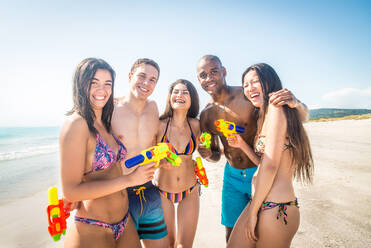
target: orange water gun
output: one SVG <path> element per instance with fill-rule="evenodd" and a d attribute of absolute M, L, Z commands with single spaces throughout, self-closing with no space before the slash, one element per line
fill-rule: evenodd
<path fill-rule="evenodd" d="M 200 157 L 196 157 L 196 164 L 195 171 L 197 176 L 202 184 L 206 187 L 208 187 L 208 180 L 205 169 L 203 165 L 202 161 Z"/>
<path fill-rule="evenodd" d="M 205 132 L 204 132 L 199 136 L 199 140 L 202 144 L 203 146 L 204 144 L 205 148 L 208 148 L 206 149 L 210 148 L 211 140 L 211 135 L 209 133 Z"/>
<path fill-rule="evenodd" d="M 48 204 L 49 204 L 47 208 L 48 220 L 49 224 L 48 229 L 50 236 L 54 239 L 52 240 L 56 241 L 60 240 L 62 234 L 65 235 L 67 226 L 66 220 L 70 215 L 69 211 L 70 209 L 71 203 L 68 203 L 67 207 L 65 209 L 64 207 L 64 203 L 62 199 L 58 200 L 58 195 L 57 188 L 55 187 L 51 187 L 48 191 Z"/>
<path fill-rule="evenodd" d="M 214 123 L 217 128 L 218 131 L 223 133 L 223 134 L 226 138 L 234 136 L 231 134 L 242 133 L 245 131 L 245 128 L 241 126 L 236 125 L 234 122 L 225 121 L 224 119 L 220 119 L 214 122 Z"/>

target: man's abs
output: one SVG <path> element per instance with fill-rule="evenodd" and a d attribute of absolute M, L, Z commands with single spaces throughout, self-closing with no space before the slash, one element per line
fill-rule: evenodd
<path fill-rule="evenodd" d="M 235 148 L 229 148 L 224 150 L 224 154 L 228 161 L 231 166 L 238 169 L 252 168 L 256 166 L 248 157 L 242 150 Z"/>

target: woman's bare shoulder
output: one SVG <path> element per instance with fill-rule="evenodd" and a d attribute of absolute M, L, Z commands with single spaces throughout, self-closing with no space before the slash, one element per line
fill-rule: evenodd
<path fill-rule="evenodd" d="M 86 121 L 83 117 L 76 113 L 73 113 L 73 114 L 69 116 L 66 118 L 61 130 L 60 137 L 62 139 L 69 137 L 73 137 L 75 136 L 80 137 L 89 136 L 89 129 Z"/>
<path fill-rule="evenodd" d="M 200 121 L 196 118 L 189 118 L 189 121 L 191 125 L 192 129 L 199 129 L 200 127 Z"/>

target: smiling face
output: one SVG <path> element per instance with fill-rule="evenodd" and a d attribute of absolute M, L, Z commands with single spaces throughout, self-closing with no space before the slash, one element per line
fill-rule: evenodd
<path fill-rule="evenodd" d="M 171 93 L 170 100 L 171 107 L 175 110 L 178 110 L 183 109 L 187 110 L 190 108 L 191 104 L 191 100 L 190 93 L 185 85 L 181 83 L 180 83 L 176 85 L 175 85 Z"/>
<path fill-rule="evenodd" d="M 226 76 L 226 72 L 224 67 L 217 61 L 212 59 L 200 59 L 202 60 L 198 63 L 197 70 L 197 76 L 202 88 L 211 95 L 214 95 L 220 92 L 223 87 L 225 86 L 224 77 Z"/>
<path fill-rule="evenodd" d="M 112 78 L 111 74 L 108 70 L 102 69 L 98 69 L 90 83 L 90 88 L 89 97 L 90 103 L 93 109 L 96 110 L 101 110 L 106 104 L 110 97 L 112 93 Z"/>
<path fill-rule="evenodd" d="M 259 108 L 263 106 L 264 102 L 264 97 L 260 80 L 255 70 L 251 70 L 244 76 L 243 83 L 243 88 L 245 96 L 249 99 L 254 106 Z"/>
<path fill-rule="evenodd" d="M 129 81 L 131 85 L 131 89 L 130 90 L 133 95 L 138 98 L 143 99 L 147 99 L 153 92 L 157 83 L 158 77 L 158 72 L 156 68 L 151 65 L 145 64 L 141 64 L 131 73 L 129 75 Z"/>

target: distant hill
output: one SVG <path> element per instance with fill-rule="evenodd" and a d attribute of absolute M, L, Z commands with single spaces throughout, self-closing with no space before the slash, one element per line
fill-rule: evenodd
<path fill-rule="evenodd" d="M 345 109 L 327 108 L 319 108 L 321 109 L 316 109 L 310 110 L 310 119 L 329 118 L 333 118 L 342 117 L 350 115 L 360 115 L 367 114 L 371 113 L 371 109 Z"/>

